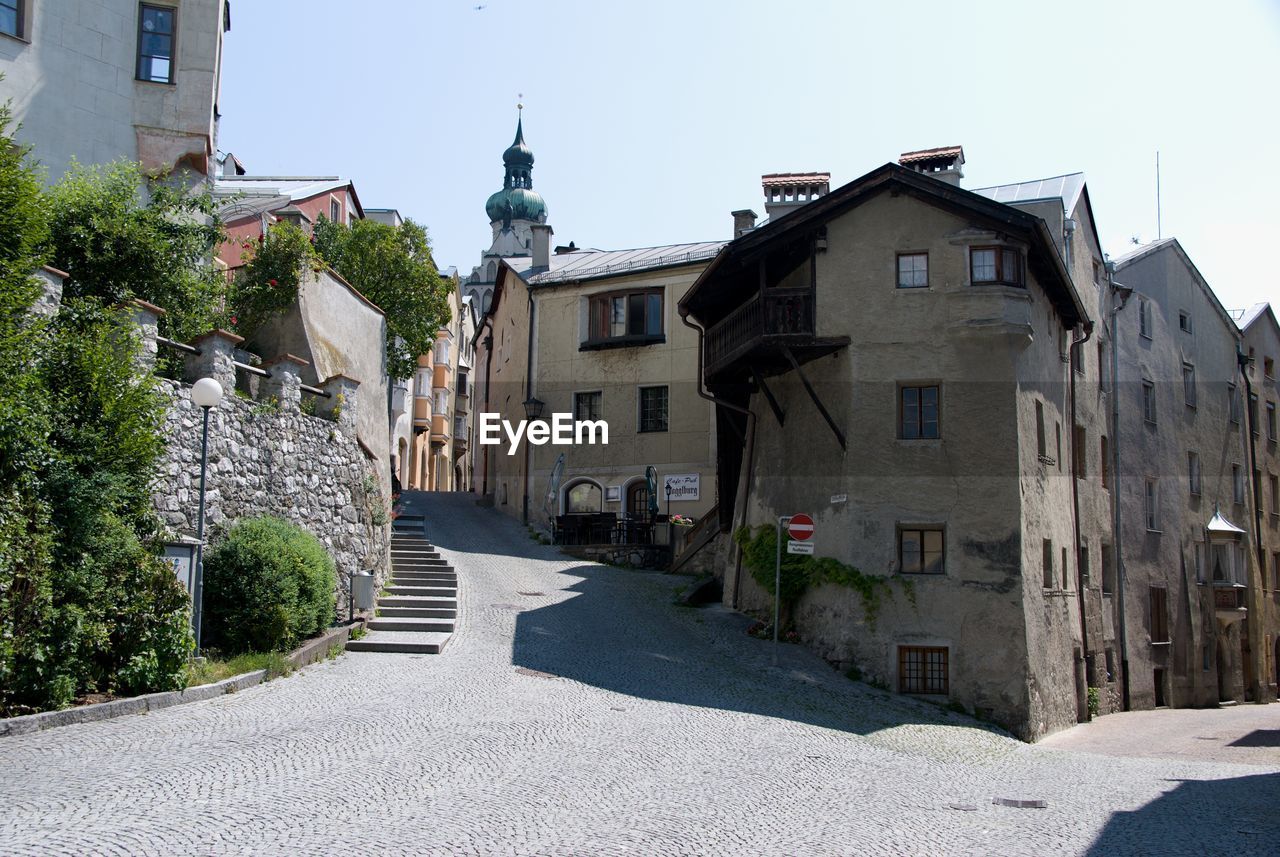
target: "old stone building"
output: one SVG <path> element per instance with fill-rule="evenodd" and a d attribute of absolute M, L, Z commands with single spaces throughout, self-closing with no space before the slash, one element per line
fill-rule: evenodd
<path fill-rule="evenodd" d="M 534 398 L 542 404 L 546 421 L 555 413 L 571 414 L 574 420 L 604 420 L 608 425 L 608 444 L 525 446 L 516 456 L 505 455 L 505 446 L 489 449 L 490 478 L 502 509 L 543 526 L 560 516 L 603 514 L 636 521 L 646 518 L 655 498 L 663 515 L 667 513 L 666 483 L 673 482 L 670 512 L 697 519 L 714 505 L 714 444 L 711 406 L 696 395 L 697 332 L 679 323 L 673 305 L 720 248 L 718 242 L 614 251 L 550 252 L 550 226 L 535 227 L 533 256 L 505 259 L 498 273 L 492 322 L 497 345 L 485 410 L 514 421 L 526 418 L 524 402 Z M 658 497 L 651 499 L 645 470 L 655 468 Z M 510 363 L 515 351 L 526 351 L 526 361 Z M 526 488 L 523 456 L 529 456 Z"/>
<path fill-rule="evenodd" d="M 1234 314 L 1243 337 L 1242 350 L 1246 363 L 1239 379 L 1244 395 L 1251 398 L 1246 413 L 1248 421 L 1248 453 L 1253 476 L 1253 516 L 1250 529 L 1253 542 L 1250 547 L 1258 558 L 1257 590 L 1249 600 L 1251 645 L 1256 653 L 1260 699 L 1275 699 L 1280 681 L 1280 452 L 1277 447 L 1280 437 L 1277 410 L 1280 405 L 1280 385 L 1277 381 L 1277 364 L 1280 360 L 1280 327 L 1270 304 L 1261 303 Z"/>
<path fill-rule="evenodd" d="M 716 419 L 733 429 L 719 432 L 719 498 L 734 527 L 772 527 L 779 516 L 807 512 L 817 523 L 816 552 L 888 582 L 876 609 L 868 609 L 856 587 L 828 581 L 809 588 L 797 601 L 792 618 L 803 640 L 826 657 L 903 692 L 948 698 L 1031 739 L 1077 721 L 1085 696 L 1082 639 L 1076 485 L 1070 469 L 1072 357 L 1094 325 L 1095 309 L 1081 295 L 1059 249 L 1061 237 L 1040 217 L 958 188 L 959 149 L 903 165 L 889 164 L 741 235 L 720 253 L 680 302 L 680 311 L 702 327 L 702 380 L 720 405 Z M 740 552 L 723 571 L 726 603 L 763 612 L 772 600 L 744 568 Z"/>
<path fill-rule="evenodd" d="M 1114 618 L 1124 628 L 1130 704 L 1134 707 L 1214 705 L 1218 702 L 1254 698 L 1258 691 L 1257 642 L 1251 643 L 1250 593 L 1258 592 L 1257 568 L 1248 544 L 1252 502 L 1246 489 L 1249 470 L 1238 359 L 1241 337 L 1235 324 L 1176 239 L 1166 239 L 1137 249 L 1117 259 L 1115 277 L 1128 295 L 1117 315 L 1119 355 L 1116 469 L 1119 485 L 1120 590 L 1124 595 Z"/>
<path fill-rule="evenodd" d="M 413 412 L 412 438 L 400 452 L 401 482 L 408 487 L 438 491 L 469 490 L 471 425 L 469 417 L 471 373 L 475 358 L 473 342 L 475 326 L 472 298 L 461 293 L 455 268 L 451 268 L 441 274 L 452 285 L 449 299 L 450 317 L 438 332 L 434 350 L 418 357 L 418 368 L 406 388 L 412 390 Z"/>
<path fill-rule="evenodd" d="M 19 142 L 33 146 L 35 158 L 46 168 L 49 182 L 59 179 L 74 159 L 85 165 L 124 159 L 141 163 L 147 174 L 178 173 L 198 182 L 212 176 L 217 143 L 218 105 L 223 36 L 231 27 L 227 0 L 156 0 L 140 3 L 135 0 L 16 0 L 0 7 L 0 101 L 11 100 Z"/>

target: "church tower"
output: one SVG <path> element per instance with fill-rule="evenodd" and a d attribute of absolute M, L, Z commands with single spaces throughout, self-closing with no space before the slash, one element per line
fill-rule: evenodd
<path fill-rule="evenodd" d="M 492 298 L 499 259 L 532 255 L 532 225 L 547 222 L 546 204 L 540 195 L 532 189 L 532 170 L 535 157 L 523 138 L 522 117 L 518 121 L 514 142 L 503 152 L 504 174 L 503 187 L 488 198 L 485 206 L 492 232 L 491 247 L 483 253 L 481 266 L 476 267 L 463 285 L 463 295 L 471 296 L 476 307 L 482 312 L 487 311 Z"/>

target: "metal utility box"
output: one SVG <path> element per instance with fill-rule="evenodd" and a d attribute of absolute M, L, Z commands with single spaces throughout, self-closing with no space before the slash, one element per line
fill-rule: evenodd
<path fill-rule="evenodd" d="M 374 604 L 374 577 L 369 571 L 353 573 L 351 583 L 354 609 L 358 611 L 366 611 L 372 609 Z"/>

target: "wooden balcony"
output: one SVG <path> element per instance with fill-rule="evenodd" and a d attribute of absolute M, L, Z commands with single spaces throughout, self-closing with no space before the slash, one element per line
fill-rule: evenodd
<path fill-rule="evenodd" d="M 762 375 L 774 374 L 790 368 L 786 353 L 789 348 L 800 363 L 845 347 L 849 342 L 848 336 L 820 338 L 815 335 L 815 303 L 813 290 L 806 289 L 770 289 L 741 305 L 706 331 L 704 342 L 705 371 L 709 379 L 738 365 L 755 367 Z"/>
<path fill-rule="evenodd" d="M 1214 603 L 1215 613 L 1220 621 L 1233 621 L 1243 618 L 1247 612 L 1246 599 L 1246 587 L 1238 584 L 1214 582 Z"/>

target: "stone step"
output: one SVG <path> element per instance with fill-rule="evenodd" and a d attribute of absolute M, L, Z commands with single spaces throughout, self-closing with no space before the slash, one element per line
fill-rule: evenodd
<path fill-rule="evenodd" d="M 456 587 L 437 587 L 410 585 L 389 585 L 385 590 L 388 595 L 412 595 L 456 598 Z"/>
<path fill-rule="evenodd" d="M 373 631 L 360 640 L 348 642 L 346 651 L 421 654 L 438 654 L 442 652 L 453 634 L 445 632 L 403 632 Z"/>
<path fill-rule="evenodd" d="M 449 561 L 439 557 L 423 556 L 392 556 L 392 562 L 393 566 L 407 565 L 440 567 L 450 565 Z"/>
<path fill-rule="evenodd" d="M 457 598 L 437 596 L 383 596 L 375 600 L 379 608 L 386 607 L 437 608 L 456 609 L 457 603 Z"/>
<path fill-rule="evenodd" d="M 373 631 L 418 632 L 452 632 L 455 628 L 453 619 L 412 618 L 398 617 L 380 617 L 368 621 L 368 630 Z"/>
<path fill-rule="evenodd" d="M 434 607 L 416 607 L 380 606 L 376 610 L 378 618 L 400 618 L 405 617 L 414 618 L 455 619 L 457 614 L 456 608 Z"/>
<path fill-rule="evenodd" d="M 437 575 L 456 575 L 456 569 L 450 565 L 397 565 L 393 567 L 392 574 Z"/>
<path fill-rule="evenodd" d="M 450 573 L 400 572 L 396 571 L 392 576 L 389 582 L 393 585 L 456 585 L 457 581 L 457 574 Z"/>

